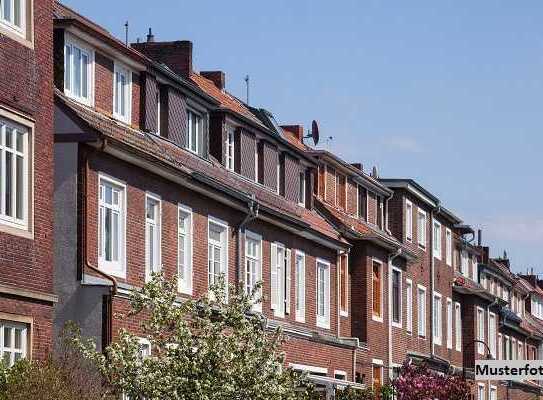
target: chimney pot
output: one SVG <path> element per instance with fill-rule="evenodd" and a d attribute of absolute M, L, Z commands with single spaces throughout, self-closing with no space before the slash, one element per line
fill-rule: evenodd
<path fill-rule="evenodd" d="M 152 29 L 150 26 L 147 37 L 147 42 L 150 43 L 154 42 L 154 35 L 152 33 Z"/>
<path fill-rule="evenodd" d="M 206 78 L 212 81 L 215 85 L 215 86 L 221 90 L 225 90 L 225 73 L 222 71 L 201 71 L 200 74 L 201 75 Z"/>
<path fill-rule="evenodd" d="M 478 229 L 478 246 L 481 247 L 482 243 L 482 229 Z"/>

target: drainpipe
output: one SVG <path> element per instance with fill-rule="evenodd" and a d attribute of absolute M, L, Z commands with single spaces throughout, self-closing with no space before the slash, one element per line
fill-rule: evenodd
<path fill-rule="evenodd" d="M 434 245 L 433 231 L 434 227 L 434 216 L 436 212 L 439 213 L 441 209 L 441 205 L 438 202 L 435 208 L 432 209 L 430 213 L 430 241 L 429 252 L 431 260 L 430 281 L 430 294 L 431 292 L 430 300 L 430 313 L 431 321 L 430 328 L 431 358 L 435 357 L 434 328 L 435 330 L 433 317 L 434 315 L 434 301 L 435 279 L 435 259 L 433 251 Z"/>
<path fill-rule="evenodd" d="M 255 196 L 253 194 L 248 202 L 248 208 L 247 213 L 245 217 L 238 227 L 237 237 L 238 253 L 237 280 L 238 286 L 237 284 L 238 290 L 243 290 L 243 262 L 244 258 L 242 254 L 243 250 L 243 239 L 245 239 L 245 229 L 246 225 L 257 218 L 259 214 L 259 203 L 255 200 Z"/>
<path fill-rule="evenodd" d="M 388 314 L 388 367 L 389 381 L 391 381 L 393 372 L 392 369 L 392 362 L 393 358 L 392 351 L 392 303 L 392 278 L 393 264 L 393 260 L 402 254 L 402 248 L 398 248 L 398 249 L 395 253 L 391 253 L 388 257 Z"/>
<path fill-rule="evenodd" d="M 88 268 L 111 282 L 110 293 L 105 300 L 106 302 L 106 314 L 105 328 L 102 339 L 102 350 L 111 343 L 113 335 L 113 329 L 112 325 L 113 319 L 112 304 L 113 298 L 117 293 L 118 287 L 116 279 L 112 276 L 102 271 L 96 266 L 89 261 L 88 247 L 87 243 L 89 235 L 89 230 L 87 221 L 88 217 L 88 185 L 90 172 L 89 161 L 90 155 L 95 153 L 98 150 L 94 149 L 92 153 L 88 151 L 85 155 L 85 168 L 82 185 L 84 194 L 82 201 L 83 215 L 81 220 L 82 226 L 82 247 L 83 269 Z M 107 143 L 104 138 L 100 150 L 103 151 Z"/>

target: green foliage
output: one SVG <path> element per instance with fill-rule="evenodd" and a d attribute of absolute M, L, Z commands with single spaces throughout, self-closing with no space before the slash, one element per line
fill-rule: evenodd
<path fill-rule="evenodd" d="M 71 332 L 72 342 L 101 372 L 109 385 L 133 398 L 144 397 L 149 400 L 209 400 L 228 399 L 283 400 L 309 398 L 312 391 L 304 377 L 284 367 L 284 356 L 280 349 L 284 339 L 280 329 L 271 332 L 264 329 L 265 321 L 261 315 L 250 311 L 260 287 L 255 288 L 252 294 L 238 293 L 230 287 L 227 302 L 224 281 L 212 287 L 209 294 L 200 298 L 180 301 L 177 297 L 177 282 L 165 280 L 162 275 L 155 275 L 152 280 L 139 291 L 134 291 L 130 297 L 131 311 L 125 318 L 140 314 L 146 315 L 142 324 L 143 336 L 151 343 L 152 357 L 140 357 L 140 341 L 135 335 L 122 329 L 118 340 L 106 348 L 104 354 L 97 352 L 93 341 L 81 339 L 76 330 Z"/>
<path fill-rule="evenodd" d="M 348 387 L 342 390 L 338 390 L 336 393 L 336 400 L 372 400 L 376 399 L 374 392 L 372 388 L 360 389 L 353 389 L 352 387 Z"/>

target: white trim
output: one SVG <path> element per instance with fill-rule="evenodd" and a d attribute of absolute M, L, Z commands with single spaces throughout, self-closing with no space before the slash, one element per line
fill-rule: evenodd
<path fill-rule="evenodd" d="M 487 333 L 488 338 L 487 343 L 494 359 L 497 359 L 497 348 L 496 350 L 497 343 L 496 345 L 497 339 L 497 333 L 498 329 L 497 324 L 497 316 L 495 313 L 488 311 L 488 328 L 487 326 L 488 334 Z M 491 321 L 492 317 L 494 321 L 494 325 L 492 327 Z M 491 332 L 495 333 L 494 334 L 494 338 L 491 337 Z"/>
<path fill-rule="evenodd" d="M 484 330 L 485 324 L 485 313 L 483 308 L 477 306 L 476 311 L 476 317 L 477 315 L 476 324 L 476 331 L 477 335 L 476 336 L 477 340 L 480 340 L 486 343 L 485 340 L 485 334 Z M 485 349 L 483 344 L 478 342 L 477 347 L 477 353 L 480 355 L 484 355 Z M 483 331 L 481 337 L 481 333 L 480 330 L 481 326 L 482 326 Z M 481 324 L 480 315 L 482 315 L 482 325 Z"/>
<path fill-rule="evenodd" d="M 154 272 L 158 272 L 162 270 L 162 204 L 160 196 L 157 195 L 150 192 L 146 192 L 145 197 L 144 217 L 145 223 L 145 276 L 146 282 L 151 281 L 151 274 Z M 158 238 L 158 246 L 157 265 L 148 264 L 150 263 L 148 251 L 153 244 L 148 242 L 149 238 L 148 237 L 147 224 L 148 220 L 147 215 L 147 206 L 149 200 L 156 202 L 158 206 L 158 210 L 157 221 L 155 221 L 155 226 L 157 230 L 155 238 Z"/>
<path fill-rule="evenodd" d="M 454 265 L 453 264 L 453 243 L 452 230 L 447 227 L 445 231 L 446 241 L 446 264 L 450 266 Z"/>
<path fill-rule="evenodd" d="M 112 91 L 113 93 L 113 117 L 116 119 L 129 125 L 131 124 L 132 110 L 132 70 L 127 66 L 115 60 L 114 62 L 113 81 Z M 116 111 L 117 105 L 117 97 L 116 92 L 117 80 L 116 82 L 118 72 L 126 75 L 127 83 L 126 115 L 121 114 Z"/>
<path fill-rule="evenodd" d="M 432 247 L 432 251 L 433 257 L 434 257 L 439 260 L 442 260 L 442 226 L 440 222 L 434 219 L 433 221 L 432 232 L 432 241 L 433 243 Z M 439 237 L 436 237 L 435 232 L 436 227 L 437 228 Z M 436 250 L 436 246 L 437 244 L 437 248 Z"/>
<path fill-rule="evenodd" d="M 378 322 L 383 322 L 384 304 L 383 306 L 384 290 L 384 279 L 383 272 L 384 274 L 383 262 L 376 258 L 372 258 L 371 279 L 371 299 L 372 305 L 371 310 L 372 316 L 372 320 Z M 380 275 L 379 279 L 381 283 L 380 286 L 380 316 L 374 314 L 373 299 L 374 298 L 373 293 L 373 267 L 374 263 L 380 264 Z"/>
<path fill-rule="evenodd" d="M 428 222 L 427 213 L 423 210 L 421 208 L 417 207 L 417 214 L 416 212 L 417 217 L 416 222 L 417 220 L 417 239 L 418 247 L 426 251 L 427 247 L 427 228 Z M 420 222 L 419 218 L 419 214 L 424 216 L 424 225 L 422 231 L 419 223 Z"/>
<path fill-rule="evenodd" d="M 443 332 L 442 325 L 443 327 L 443 308 L 442 295 L 438 292 L 434 291 L 432 301 L 433 301 L 432 314 L 432 320 L 434 344 L 439 346 L 442 344 Z M 439 308 L 436 307 L 436 300 L 438 300 Z M 437 326 L 435 325 L 437 321 Z"/>
<path fill-rule="evenodd" d="M 66 31 L 65 36 L 63 52 L 64 54 L 64 71 L 66 71 L 66 46 L 76 47 L 80 50 L 86 53 L 88 59 L 87 76 L 87 85 L 88 97 L 79 96 L 73 93 L 71 89 L 66 87 L 66 79 L 64 76 L 64 93 L 69 97 L 79 102 L 88 106 L 94 106 L 95 96 L 95 51 L 90 45 L 78 38 Z M 73 83 L 75 77 L 71 76 L 70 79 L 70 83 Z M 70 70 L 73 74 L 73 65 Z M 73 49 L 72 54 L 73 56 Z"/>
<path fill-rule="evenodd" d="M 223 252 L 221 261 L 223 264 L 221 269 L 220 274 L 223 274 L 224 278 L 226 297 L 228 297 L 228 286 L 229 282 L 228 277 L 229 244 L 229 228 L 228 223 L 215 217 L 208 215 L 207 232 L 207 238 L 208 250 L 209 248 L 209 241 L 210 225 L 214 225 L 222 228 L 221 235 L 225 234 L 224 237 L 221 237 L 221 248 Z M 208 289 L 209 287 L 209 249 L 207 252 L 207 265 Z"/>
<path fill-rule="evenodd" d="M 121 243 L 119 245 L 120 254 L 118 256 L 120 260 L 116 262 L 103 260 L 100 256 L 100 248 L 98 248 L 98 265 L 99 269 L 111 275 L 122 278 L 126 278 L 126 234 L 127 202 L 127 188 L 126 183 L 99 171 L 98 176 L 98 187 L 97 200 L 98 204 L 96 217 L 98 221 L 97 226 L 97 243 L 100 247 L 100 233 L 99 231 L 101 227 L 100 214 L 100 183 L 104 181 L 111 185 L 119 187 L 123 196 L 121 214 L 120 212 L 119 230 Z"/>
<path fill-rule="evenodd" d="M 462 325 L 461 304 L 458 302 L 454 302 L 454 317 L 453 317 L 455 321 L 455 347 L 456 351 L 462 351 Z"/>
<path fill-rule="evenodd" d="M 417 333 L 419 337 L 423 338 L 427 338 L 427 290 L 425 286 L 418 284 L 417 287 L 417 297 L 416 295 L 417 301 Z M 421 303 L 420 300 L 419 292 L 423 292 L 424 294 L 423 298 L 424 302 L 424 314 L 423 316 L 419 315 L 422 314 L 419 312 Z"/>
<path fill-rule="evenodd" d="M 298 205 L 304 207 L 306 206 L 307 190 L 306 175 L 305 171 L 300 171 L 299 174 L 299 190 L 298 188 L 299 194 Z M 300 194 L 303 194 L 302 198 L 300 198 Z M 301 193 L 300 191 L 301 188 Z"/>
<path fill-rule="evenodd" d="M 405 224 L 406 222 L 405 229 L 405 239 L 406 241 L 411 243 L 413 240 L 413 210 L 414 210 L 412 202 L 406 198 L 405 201 Z M 408 210 L 410 207 L 410 218 L 408 218 Z"/>
<path fill-rule="evenodd" d="M 311 373 L 312 372 L 318 374 L 326 374 L 328 373 L 328 369 L 323 367 L 310 366 L 310 365 L 294 363 L 289 363 L 289 367 L 295 370 L 297 370 Z"/>
<path fill-rule="evenodd" d="M 383 360 L 379 359 L 372 359 L 372 364 L 375 365 L 382 366 L 384 365 Z"/>
<path fill-rule="evenodd" d="M 411 279 L 406 279 L 406 330 L 409 336 L 413 331 L 413 321 L 414 309 L 413 307 L 414 303 L 413 298 L 414 300 L 414 293 L 413 289 L 414 289 L 413 283 Z M 411 295 L 409 296 L 408 288 L 410 288 Z"/>
<path fill-rule="evenodd" d="M 235 144 L 235 133 L 236 135 L 235 128 L 231 125 L 227 124 L 225 129 L 226 133 L 225 148 L 225 155 L 224 153 L 225 161 L 225 168 L 231 171 L 235 171 L 235 151 L 236 153 Z M 232 151 L 232 155 L 230 155 L 230 150 Z M 231 167 L 230 165 L 231 162 Z"/>
<path fill-rule="evenodd" d="M 453 345 L 453 323 L 454 319 L 453 315 L 454 311 L 452 299 L 448 297 L 446 299 L 446 311 L 447 315 L 446 316 L 447 320 L 446 324 L 447 332 L 446 345 L 447 349 L 452 349 Z"/>
<path fill-rule="evenodd" d="M 294 254 L 295 266 L 295 277 L 298 278 L 297 269 L 298 266 L 297 261 L 300 256 L 303 260 L 303 287 L 302 289 L 304 293 L 303 298 L 303 305 L 302 303 L 303 308 L 299 309 L 296 306 L 298 302 L 298 285 L 299 283 L 297 278 L 295 281 L 295 320 L 298 322 L 305 323 L 306 305 L 306 301 L 307 303 L 306 296 L 307 289 L 306 280 L 307 276 L 306 267 L 306 256 L 304 252 L 300 250 L 296 250 Z"/>
<path fill-rule="evenodd" d="M 389 301 L 391 302 L 391 317 L 390 315 L 392 326 L 402 329 L 403 325 L 403 275 L 402 270 L 398 268 L 393 266 L 392 269 L 392 278 L 394 273 L 395 272 L 399 272 L 399 306 L 399 321 L 394 323 L 393 316 L 393 304 L 394 306 L 393 297 L 393 278 L 391 284 L 391 290 L 390 297 Z"/>
<path fill-rule="evenodd" d="M 334 378 L 337 379 L 339 378 L 336 378 L 336 375 L 340 375 L 344 377 L 342 378 L 345 380 L 347 380 L 347 372 L 343 370 L 334 370 Z"/>
<path fill-rule="evenodd" d="M 331 271 L 331 266 L 330 262 L 320 258 L 315 259 L 316 277 L 316 321 L 317 327 L 325 329 L 330 329 L 331 311 Z M 324 315 L 319 315 L 319 265 L 325 266 L 325 272 L 324 279 L 325 277 L 324 292 Z"/>
<path fill-rule="evenodd" d="M 178 278 L 179 278 L 179 269 L 180 265 L 179 260 L 179 222 L 180 214 L 185 213 L 190 220 L 189 232 L 184 232 L 189 241 L 189 252 L 184 251 L 185 258 L 184 263 L 185 273 L 190 273 L 190 277 L 185 276 L 185 280 L 184 284 L 180 279 L 178 279 L 178 291 L 192 296 L 193 290 L 193 265 L 194 243 L 194 227 L 193 212 L 191 208 L 180 203 L 178 203 L 177 224 L 178 224 L 177 245 L 177 264 Z"/>
<path fill-rule="evenodd" d="M 200 154 L 200 134 L 203 138 L 205 126 L 204 117 L 205 119 L 205 114 L 199 111 L 194 108 L 187 106 L 187 139 L 185 148 L 189 151 L 195 154 Z M 199 117 L 199 123 L 198 127 L 196 131 L 196 138 L 195 149 L 193 149 L 192 136 L 192 127 L 193 119 L 189 118 L 192 114 L 198 119 Z"/>
<path fill-rule="evenodd" d="M 478 383 L 477 398 L 477 400 L 486 400 L 486 385 L 483 383 Z M 483 395 L 481 399 L 480 392 L 481 387 L 483 390 Z"/>
<path fill-rule="evenodd" d="M 261 235 L 249 230 L 245 230 L 244 258 L 245 259 L 243 272 L 244 276 L 243 282 L 246 290 L 248 289 L 247 284 L 247 241 L 252 240 L 258 243 L 258 257 L 257 261 L 258 265 L 257 277 L 255 282 L 253 282 L 253 288 L 258 282 L 262 282 L 263 278 L 263 239 Z M 262 294 L 263 292 L 263 288 L 260 288 L 258 297 L 261 299 L 254 299 L 258 301 L 252 305 L 253 311 L 262 312 L 262 308 L 263 298 Z"/>
<path fill-rule="evenodd" d="M 340 308 L 340 316 L 344 317 L 348 317 L 349 313 L 349 290 L 350 286 L 349 275 L 349 253 L 341 253 L 338 258 L 340 262 L 338 266 L 338 272 L 340 284 L 339 290 L 340 294 L 339 298 L 341 303 L 341 296 L 343 289 L 346 288 L 345 299 L 345 304 L 346 310 L 341 309 L 341 304 L 340 305 L 339 310 Z M 345 268 L 345 280 L 346 282 L 344 288 L 341 280 L 341 257 L 345 257 L 346 263 Z"/>

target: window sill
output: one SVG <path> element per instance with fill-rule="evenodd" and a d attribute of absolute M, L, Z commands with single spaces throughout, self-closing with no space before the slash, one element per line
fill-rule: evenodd
<path fill-rule="evenodd" d="M 34 43 L 33 39 L 31 40 L 27 39 L 25 34 L 16 30 L 10 26 L 0 21 L 0 35 L 3 35 L 9 38 L 30 49 L 34 50 Z"/>
<path fill-rule="evenodd" d="M 391 325 L 396 328 L 400 329 L 404 328 L 403 327 L 401 320 L 400 322 L 392 322 L 392 324 Z"/>
<path fill-rule="evenodd" d="M 373 321 L 382 323 L 383 322 L 383 318 L 378 316 L 372 315 L 372 319 Z"/>
<path fill-rule="evenodd" d="M 342 311 L 344 310 L 340 311 L 340 316 L 343 317 L 348 317 L 349 315 L 348 311 Z"/>
<path fill-rule="evenodd" d="M 330 330 L 328 329 L 330 329 L 330 325 L 329 321 L 328 323 L 321 322 L 317 322 L 316 326 L 319 328 L 324 329 Z"/>
<path fill-rule="evenodd" d="M 107 266 L 100 262 L 98 264 L 98 269 L 103 272 L 112 276 L 119 278 L 126 279 L 126 272 L 125 270 L 121 271 L 120 272 L 118 266 Z"/>
<path fill-rule="evenodd" d="M 11 235 L 20 237 L 31 240 L 34 240 L 34 233 L 26 228 L 26 227 L 14 225 L 8 223 L 2 220 L 0 220 L 0 232 L 9 234 Z"/>
<path fill-rule="evenodd" d="M 131 118 L 130 116 L 126 117 L 113 113 L 113 119 L 126 125 L 131 126 Z"/>
<path fill-rule="evenodd" d="M 91 99 L 87 99 L 80 97 L 75 96 L 65 89 L 64 92 L 65 95 L 70 99 L 78 103 L 88 107 L 93 107 L 93 100 Z"/>

